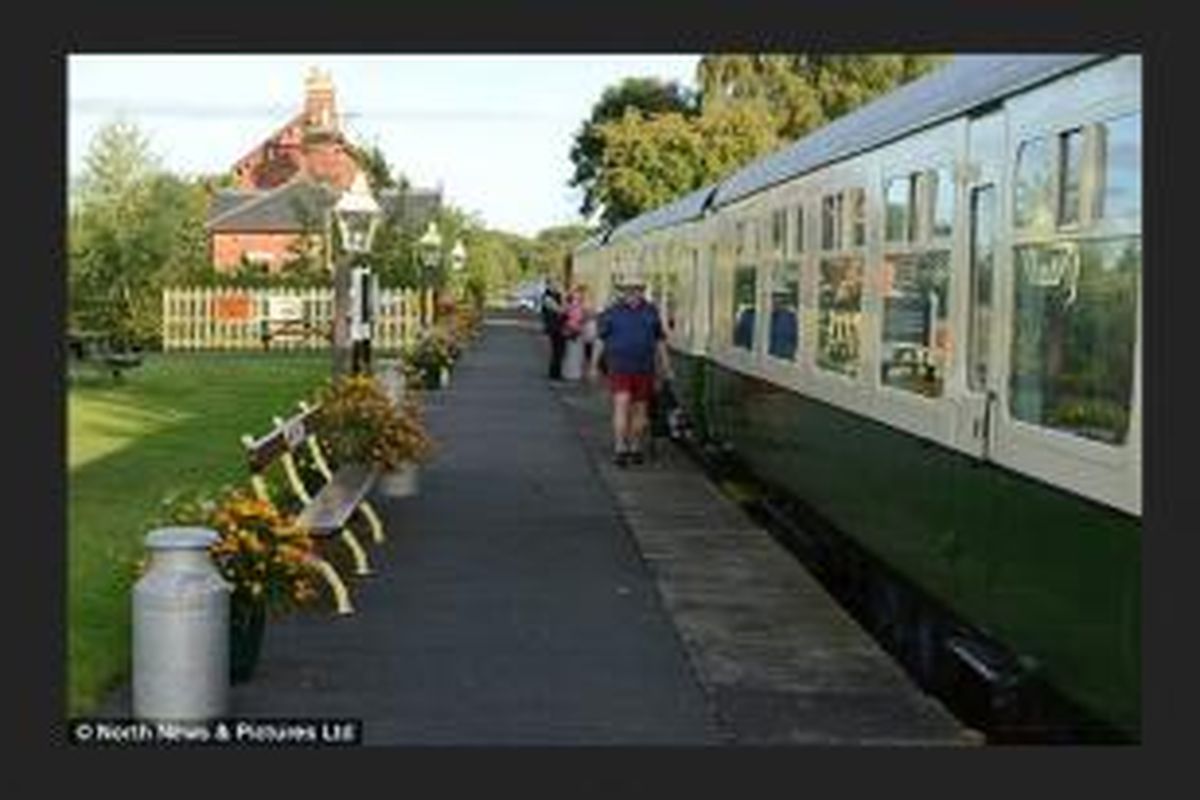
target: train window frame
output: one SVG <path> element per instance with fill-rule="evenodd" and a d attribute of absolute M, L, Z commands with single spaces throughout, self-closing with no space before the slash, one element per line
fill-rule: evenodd
<path fill-rule="evenodd" d="M 803 286 L 803 263 L 799 257 L 783 258 L 771 264 L 767 281 L 767 294 L 768 314 L 765 352 L 768 357 L 781 363 L 792 364 L 802 363 L 804 348 L 804 338 L 803 333 L 805 317 L 802 301 L 804 295 Z M 778 286 L 785 284 L 790 285 L 791 297 L 791 309 L 794 316 L 792 335 L 792 349 L 789 355 L 781 355 L 774 350 L 777 341 L 775 297 L 780 293 Z"/>
<path fill-rule="evenodd" d="M 867 314 L 868 245 L 871 240 L 866 190 L 863 184 L 849 184 L 821 194 L 821 240 L 813 271 L 815 288 L 812 298 L 816 325 L 811 347 L 806 348 L 808 355 L 807 361 L 821 374 L 845 381 L 858 382 L 863 378 L 866 355 L 864 333 L 868 326 L 865 318 Z M 834 339 L 843 340 L 843 335 L 831 336 L 836 325 L 832 317 L 837 312 L 833 302 L 847 284 L 857 299 L 854 315 L 852 340 L 840 348 L 849 353 L 844 357 L 833 355 L 828 343 Z M 857 195 L 862 197 L 861 236 L 855 236 L 851 229 L 858 223 L 851 210 L 855 203 L 846 198 Z M 830 275 L 840 273 L 838 286 L 830 288 Z M 832 248 L 828 246 L 831 222 L 833 235 Z"/>
<path fill-rule="evenodd" d="M 1144 152 L 1143 148 L 1144 124 L 1140 108 L 1106 116 L 1093 123 L 1094 156 L 1091 160 L 1095 171 L 1089 198 L 1092 205 L 1089 217 L 1095 223 L 1117 224 L 1135 219 L 1139 221 L 1142 213 Z M 1112 135 L 1109 129 L 1117 123 L 1136 119 L 1137 184 L 1136 191 L 1137 202 L 1133 208 L 1117 213 L 1109 213 L 1110 166 L 1113 160 L 1110 156 Z"/>
<path fill-rule="evenodd" d="M 758 269 L 756 264 L 748 262 L 737 262 L 732 273 L 730 316 L 729 346 L 733 350 L 750 354 L 754 353 L 757 339 L 756 332 L 758 316 L 759 293 Z M 747 275 L 751 286 L 748 296 L 752 299 L 749 308 L 751 312 L 748 323 L 742 324 L 743 315 L 745 310 L 742 306 L 740 290 Z M 748 342 L 739 342 L 739 336 L 744 330 L 748 336 Z"/>
<path fill-rule="evenodd" d="M 778 208 L 771 211 L 770 216 L 770 236 L 771 252 L 776 255 L 782 255 L 786 252 L 787 236 L 787 227 L 788 213 L 786 208 Z"/>

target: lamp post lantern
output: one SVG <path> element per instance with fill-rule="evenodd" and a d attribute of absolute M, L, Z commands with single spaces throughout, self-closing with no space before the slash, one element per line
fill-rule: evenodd
<path fill-rule="evenodd" d="M 340 376 L 349 371 L 358 372 L 370 366 L 370 329 L 375 298 L 371 290 L 373 280 L 369 269 L 351 270 L 351 261 L 364 257 L 369 251 L 382 214 L 380 207 L 370 192 L 364 174 L 360 171 L 356 176 L 349 190 L 342 195 L 333 209 L 338 224 L 345 255 L 338 260 L 334 280 L 335 309 L 334 330 L 334 376 Z"/>
<path fill-rule="evenodd" d="M 442 257 L 442 238 L 435 221 L 430 220 L 425 232 L 418 241 L 419 254 L 422 267 L 422 324 L 428 326 L 432 321 L 427 308 L 428 302 L 427 293 L 432 289 L 430 275 L 440 264 Z"/>

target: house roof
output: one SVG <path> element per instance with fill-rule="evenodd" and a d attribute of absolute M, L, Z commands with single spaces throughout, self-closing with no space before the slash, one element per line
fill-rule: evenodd
<path fill-rule="evenodd" d="M 340 195 L 336 190 L 303 174 L 272 190 L 253 190 L 231 189 L 223 190 L 213 195 L 207 227 L 211 232 L 300 232 L 304 230 L 304 209 L 318 216 L 335 203 Z M 396 219 L 402 226 L 419 230 L 434 218 L 441 205 L 441 194 L 438 190 L 412 189 L 405 192 L 391 188 L 380 193 L 378 199 L 386 214 Z"/>
<path fill-rule="evenodd" d="M 252 192 L 243 190 L 223 191 L 214 196 L 207 228 L 214 232 L 300 232 L 305 230 L 305 213 L 318 217 L 337 200 L 338 194 L 326 185 L 316 182 L 303 174 L 272 190 Z"/>
<path fill-rule="evenodd" d="M 790 145 L 752 162 L 720 182 L 712 201 L 713 208 L 723 206 L 775 184 L 879 146 L 1023 90 L 1104 57 L 1095 55 L 1063 54 L 1042 55 L 1022 54 L 969 54 L 956 57 L 944 66 L 873 101 L 833 121 Z"/>
<path fill-rule="evenodd" d="M 387 216 L 396 220 L 400 226 L 412 230 L 421 230 L 434 218 L 441 207 L 442 199 L 440 191 L 431 189 L 410 188 L 404 191 L 397 189 L 385 189 L 379 193 L 379 201 Z"/>

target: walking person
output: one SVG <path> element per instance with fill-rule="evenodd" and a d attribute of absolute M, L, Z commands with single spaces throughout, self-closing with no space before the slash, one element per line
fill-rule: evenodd
<path fill-rule="evenodd" d="M 544 333 L 548 336 L 551 345 L 548 377 L 552 380 L 562 380 L 562 368 L 565 346 L 564 324 L 565 308 L 563 297 L 557 287 L 553 278 L 547 278 L 541 300 L 541 313 Z"/>
<path fill-rule="evenodd" d="M 585 320 L 585 313 L 581 286 L 577 286 L 568 293 L 563 323 L 563 329 L 565 341 L 565 350 L 562 369 L 563 379 L 577 382 L 583 378 L 584 366 L 584 351 L 583 332 Z"/>
<path fill-rule="evenodd" d="M 621 467 L 644 462 L 644 441 L 647 430 L 648 407 L 655 391 L 656 373 L 669 379 L 671 371 L 661 319 L 656 307 L 645 299 L 645 279 L 631 276 L 622 280 L 618 286 L 619 299 L 599 316 L 598 333 L 607 369 L 612 397 L 614 449 L 614 463 Z"/>

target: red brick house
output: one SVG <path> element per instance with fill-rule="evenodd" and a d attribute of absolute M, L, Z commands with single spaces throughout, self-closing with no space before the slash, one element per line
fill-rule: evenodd
<path fill-rule="evenodd" d="M 349 188 L 360 168 L 352 155 L 354 149 L 343 133 L 331 77 L 314 68 L 306 77 L 305 108 L 234 164 L 235 188 L 218 191 L 212 197 L 207 224 L 211 264 L 219 271 L 233 272 L 245 261 L 260 263 L 270 272 L 276 272 L 306 245 L 309 253 L 330 268 L 329 235 L 332 223 L 329 210 L 343 191 Z M 386 192 L 377 199 L 398 224 L 423 226 L 440 205 L 440 192 L 409 189 L 403 192 Z"/>
<path fill-rule="evenodd" d="M 341 127 L 331 76 L 314 68 L 306 78 L 304 108 L 234 164 L 232 170 L 237 188 L 217 192 L 212 199 L 208 224 L 211 262 L 218 271 L 233 271 L 245 260 L 262 263 L 272 272 L 291 258 L 306 236 L 314 253 L 328 263 L 326 210 L 339 192 L 348 188 L 359 169 Z"/>

